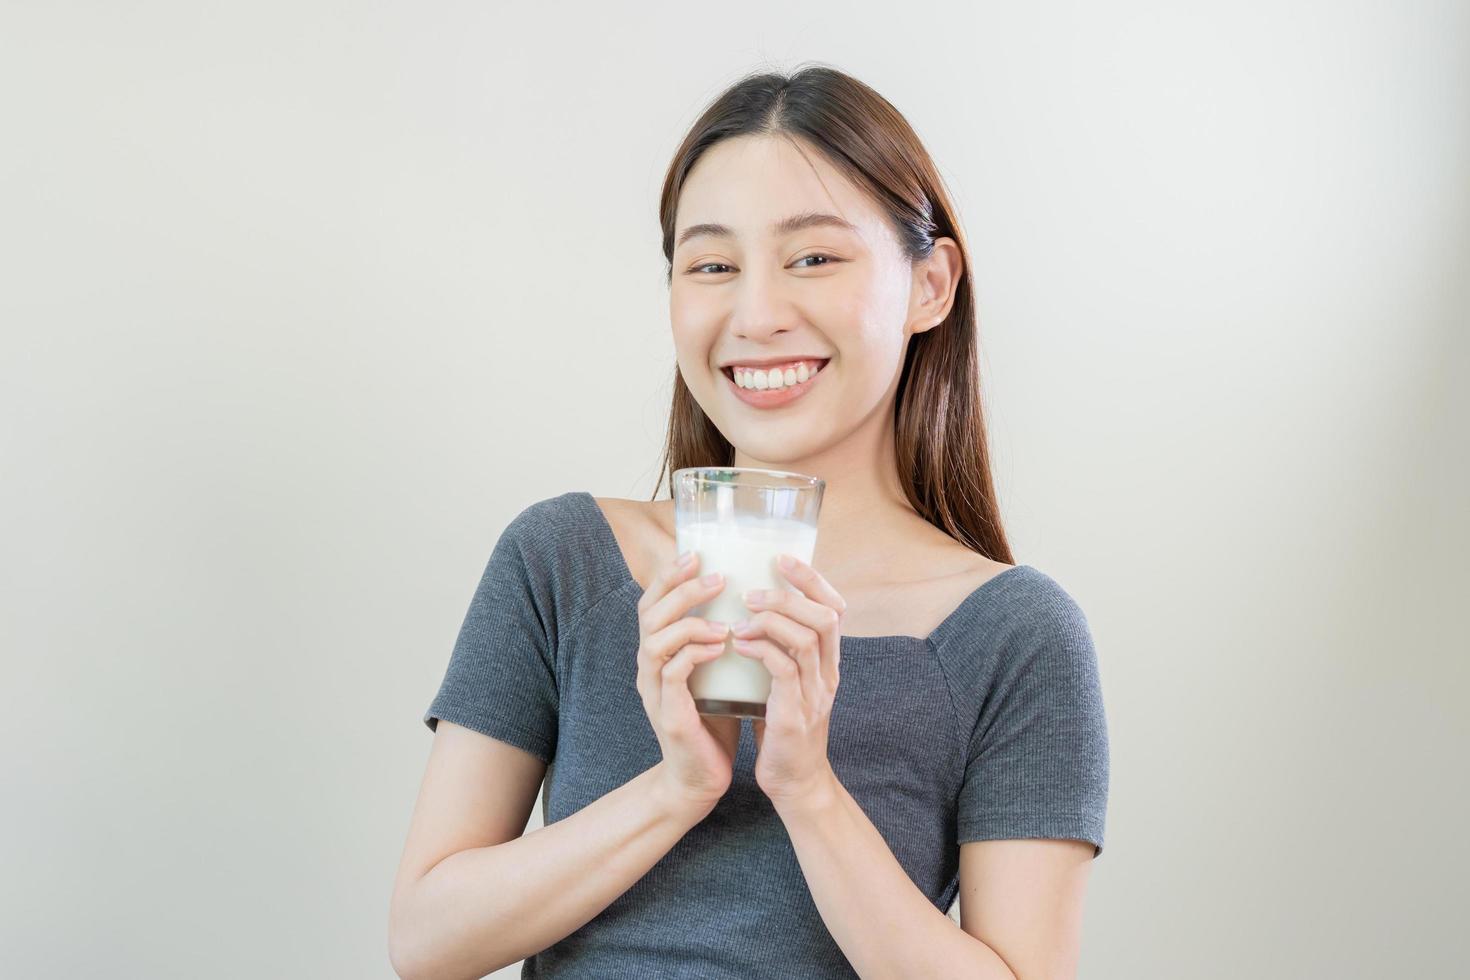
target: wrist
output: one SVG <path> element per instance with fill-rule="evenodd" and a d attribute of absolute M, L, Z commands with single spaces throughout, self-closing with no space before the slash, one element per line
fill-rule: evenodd
<path fill-rule="evenodd" d="M 700 822 L 715 808 L 723 794 L 716 795 L 691 792 L 675 780 L 664 761 L 660 761 L 648 771 L 653 775 L 650 792 L 656 807 L 668 817 L 691 826 Z"/>
<path fill-rule="evenodd" d="M 775 795 L 769 794 L 774 809 L 784 822 L 830 811 L 839 803 L 843 789 L 833 770 L 825 766 L 822 771 L 803 786 L 791 789 Z"/>

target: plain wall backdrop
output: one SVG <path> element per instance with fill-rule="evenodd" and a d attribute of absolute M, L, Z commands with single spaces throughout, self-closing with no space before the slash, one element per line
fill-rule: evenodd
<path fill-rule="evenodd" d="M 1003 510 L 1018 559 L 1054 575 L 1087 612 L 1099 653 L 1113 758 L 1107 844 L 1087 891 L 1082 977 L 1448 977 L 1466 962 L 1466 562 L 1470 538 L 1470 5 L 1453 1 L 794 5 L 274 3 L 7 3 L 0 10 L 0 549 L 0 734 L 0 975 L 20 977 L 386 978 L 389 892 L 432 737 L 422 720 L 491 547 L 509 518 L 531 502 L 570 490 L 649 498 L 674 368 L 656 196 L 677 141 L 711 98 L 747 71 L 826 62 L 868 82 L 906 114 L 939 163 L 973 250 L 985 391 Z"/>

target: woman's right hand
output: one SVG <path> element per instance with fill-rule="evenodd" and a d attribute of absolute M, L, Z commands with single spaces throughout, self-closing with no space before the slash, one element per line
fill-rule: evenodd
<path fill-rule="evenodd" d="M 716 597 L 724 587 L 723 576 L 709 585 L 696 575 L 700 559 L 692 552 L 690 562 L 682 567 L 675 561 L 665 566 L 638 601 L 639 635 L 637 687 L 661 749 L 667 788 L 675 805 L 711 810 L 728 789 L 733 777 L 733 762 L 740 739 L 740 718 L 699 715 L 687 682 L 694 667 L 721 655 L 728 626 L 685 615 L 689 609 Z"/>

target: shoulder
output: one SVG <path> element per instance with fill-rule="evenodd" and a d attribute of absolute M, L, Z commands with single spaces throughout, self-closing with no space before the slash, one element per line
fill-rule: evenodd
<path fill-rule="evenodd" d="M 1098 664 L 1091 626 L 1081 603 L 1061 581 L 1033 565 L 1021 564 L 1005 570 L 983 584 L 935 639 L 953 676 L 969 697 L 979 700 L 1011 685 L 1058 681 L 1087 689 L 1097 686 Z"/>
<path fill-rule="evenodd" d="M 524 504 L 504 525 L 495 537 L 485 577 L 502 581 L 514 579 L 524 586 L 547 597 L 567 586 L 565 570 L 570 565 L 567 529 L 574 526 L 576 501 L 569 493 Z"/>
<path fill-rule="evenodd" d="M 1032 566 L 1022 565 L 996 579 L 1003 587 L 993 594 L 967 635 L 953 643 L 949 654 L 959 698 L 973 718 L 972 739 L 1005 741 L 1019 731 L 1032 731 L 1079 756 L 1086 756 L 1105 768 L 1107 735 L 1103 691 L 1096 648 L 1088 619 L 1076 597 L 1056 578 Z"/>
<path fill-rule="evenodd" d="M 559 606 L 565 603 L 581 604 L 589 597 L 597 596 L 613 587 L 618 581 L 616 561 L 609 555 L 605 530 L 598 517 L 594 497 L 583 491 L 570 491 L 534 501 L 522 507 L 503 528 L 495 547 L 496 552 L 503 552 L 523 569 L 528 580 L 539 590 L 557 597 Z"/>
<path fill-rule="evenodd" d="M 536 620 L 553 644 L 576 628 L 585 614 L 602 600 L 627 584 L 605 524 L 598 517 L 594 497 L 583 491 L 572 491 L 526 503 L 505 525 L 495 543 L 480 586 L 481 602 L 495 615 L 510 615 L 512 610 L 521 610 Z"/>
<path fill-rule="evenodd" d="M 1090 632 L 1087 617 L 1079 601 L 1065 586 L 1050 574 L 1031 565 L 1019 565 L 1013 579 L 1005 607 L 1010 627 L 1017 635 L 1042 637 Z"/>
<path fill-rule="evenodd" d="M 1014 576 L 996 635 L 996 645 L 981 673 L 986 691 L 1004 701 L 1014 697 L 1049 711 L 1059 711 L 1079 724 L 1088 716 L 1102 717 L 1102 693 L 1098 657 L 1090 623 L 1078 599 L 1057 579 L 1035 567 L 1021 566 L 1024 570 Z"/>
<path fill-rule="evenodd" d="M 1077 675 L 1095 675 L 1097 670 L 1095 645 L 1089 620 L 1081 604 L 1068 588 L 1048 573 L 1029 565 L 1021 565 L 1009 577 L 1008 588 L 1000 599 L 995 632 L 997 667 L 1002 674 L 1036 671 Z"/>
<path fill-rule="evenodd" d="M 586 504 L 591 500 L 590 495 L 580 491 L 570 491 L 558 495 L 537 500 L 522 507 L 507 524 L 504 533 L 520 539 L 554 538 L 557 533 L 584 521 Z"/>
<path fill-rule="evenodd" d="M 673 503 L 672 499 L 646 500 L 586 495 L 586 499 L 596 505 L 611 523 L 620 522 L 631 530 L 646 533 L 673 532 Z"/>
<path fill-rule="evenodd" d="M 654 578 L 660 565 L 669 560 L 676 546 L 673 499 L 649 501 L 609 497 L 595 497 L 590 499 L 600 510 L 617 550 L 617 555 L 609 555 L 622 566 L 616 570 L 637 582 L 641 590 Z"/>
<path fill-rule="evenodd" d="M 606 527 L 596 498 L 584 491 L 570 491 L 534 501 L 522 507 L 505 526 L 501 534 L 501 540 L 518 548 L 527 559 L 543 564 L 589 566 L 588 558 L 603 559 L 602 564 L 606 564 Z"/>
<path fill-rule="evenodd" d="M 1080 604 L 1063 584 L 1043 570 L 1028 564 L 1006 565 L 991 562 L 991 566 L 979 571 L 980 581 L 963 604 L 943 627 L 938 638 L 945 642 L 969 645 L 968 641 L 981 637 L 992 641 L 1013 640 L 1060 631 L 1065 632 L 1087 627 L 1087 620 Z"/>
<path fill-rule="evenodd" d="M 651 523 L 647 502 L 623 498 L 587 495 L 587 501 L 600 512 L 602 518 L 623 552 L 631 553 L 649 532 Z"/>

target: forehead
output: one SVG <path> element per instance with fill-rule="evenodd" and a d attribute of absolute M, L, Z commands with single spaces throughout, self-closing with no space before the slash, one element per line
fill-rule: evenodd
<path fill-rule="evenodd" d="M 713 223 L 729 226 L 738 240 L 757 241 L 773 235 L 772 225 L 789 216 L 806 212 L 828 212 L 857 225 L 859 236 L 871 245 L 889 238 L 885 217 L 863 191 L 814 149 L 805 144 L 799 149 L 784 137 L 746 136 L 724 140 L 705 152 L 686 177 L 676 210 L 675 235 L 695 224 Z M 687 248 L 709 239 L 700 238 L 689 241 Z"/>

